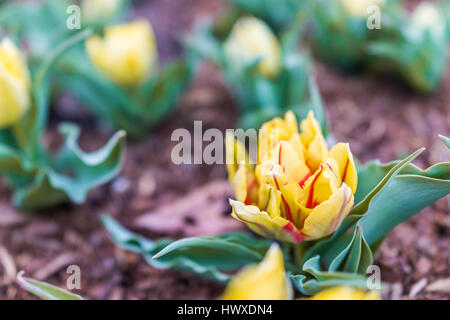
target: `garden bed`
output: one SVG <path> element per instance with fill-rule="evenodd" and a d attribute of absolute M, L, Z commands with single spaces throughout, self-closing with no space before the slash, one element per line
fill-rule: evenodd
<path fill-rule="evenodd" d="M 111 183 L 94 191 L 84 205 L 68 205 L 38 214 L 21 215 L 8 203 L 12 193 L 3 181 L 0 185 L 0 274 L 5 275 L 0 281 L 0 299 L 28 299 L 33 297 L 13 284 L 12 270 L 25 270 L 27 275 L 62 287 L 67 279 L 66 266 L 73 264 L 79 265 L 82 273 L 82 288 L 78 293 L 89 299 L 210 299 L 218 296 L 223 290 L 221 285 L 182 272 L 158 270 L 151 267 L 139 256 L 117 248 L 109 238 L 100 221 L 100 214 L 109 213 L 124 225 L 154 239 L 164 236 L 177 237 L 195 234 L 198 216 L 206 210 L 195 206 L 189 207 L 189 202 L 203 198 L 213 210 L 214 217 L 225 228 L 242 227 L 227 216 L 230 210 L 227 202 L 232 193 L 225 187 L 219 194 L 212 195 L 209 187 L 202 189 L 204 194 L 188 195 L 195 189 L 213 182 L 215 187 L 222 186 L 227 177 L 225 165 L 173 165 L 170 157 L 174 142 L 170 142 L 171 134 L 177 127 L 192 130 L 194 120 L 203 120 L 203 128 L 233 128 L 236 117 L 232 99 L 219 75 L 211 65 L 205 65 L 180 103 L 180 107 L 163 127 L 141 142 L 128 142 L 125 165 L 121 175 Z M 333 132 L 338 141 L 350 142 L 354 156 L 362 162 L 377 158 L 383 161 L 399 158 L 424 146 L 428 148 L 414 163 L 424 167 L 450 158 L 450 151 L 443 149 L 437 134 L 449 134 L 450 122 L 450 82 L 449 71 L 438 93 L 430 96 L 419 95 L 389 76 L 373 78 L 368 75 L 344 75 L 326 65 L 315 63 L 316 76 Z M 447 196 L 396 228 L 388 236 L 375 260 L 381 269 L 382 281 L 394 285 L 385 293 L 384 298 L 450 299 L 450 236 L 450 198 Z M 197 16 L 220 12 L 221 2 L 212 0 L 178 1 L 154 1 L 139 4 L 138 16 L 148 16 L 155 29 L 162 61 L 167 61 L 180 54 L 174 33 L 186 31 Z M 86 150 L 93 150 L 106 142 L 110 132 L 98 135 L 99 129 L 87 114 L 80 114 L 69 97 L 65 97 L 53 105 L 52 127 L 46 138 L 49 145 L 57 145 L 59 140 L 55 125 L 61 118 L 79 121 L 84 129 L 80 145 Z M 136 218 L 145 213 L 157 214 L 182 197 L 187 208 L 187 216 L 170 226 L 151 231 L 136 227 Z M 429 292 L 429 284 L 447 278 L 447 285 L 441 282 L 440 292 Z"/>

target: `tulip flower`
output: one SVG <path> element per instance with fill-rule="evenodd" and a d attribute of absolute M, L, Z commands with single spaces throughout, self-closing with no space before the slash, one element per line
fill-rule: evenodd
<path fill-rule="evenodd" d="M 91 60 L 98 70 L 117 84 L 124 87 L 133 87 L 138 85 L 146 79 L 154 68 L 157 62 L 157 47 L 152 27 L 146 20 L 138 20 L 131 23 L 113 26 L 105 28 L 104 39 L 97 35 L 93 36 L 86 41 L 86 46 L 87 52 Z"/>
<path fill-rule="evenodd" d="M 225 53 L 229 59 L 238 65 L 243 66 L 259 59 L 256 69 L 259 74 L 265 77 L 274 78 L 280 73 L 282 61 L 281 54 L 281 48 L 278 39 L 264 22 L 253 17 L 243 17 L 236 22 L 228 38 L 225 43 Z"/>
<path fill-rule="evenodd" d="M 10 39 L 6 38 L 0 43 L 0 129 L 6 128 L 15 124 L 22 118 L 30 106 L 31 101 L 30 94 L 30 75 L 23 55 Z"/>
<path fill-rule="evenodd" d="M 83 22 L 94 23 L 100 20 L 104 20 L 105 18 L 109 18 L 115 15 L 122 4 L 122 0 L 83 0 L 81 4 L 81 11 Z"/>
<path fill-rule="evenodd" d="M 378 293 L 374 291 L 367 291 L 360 289 L 349 287 L 343 286 L 335 287 L 323 290 L 318 293 L 310 298 L 308 300 L 380 300 L 380 297 Z"/>
<path fill-rule="evenodd" d="M 220 299 L 227 300 L 287 300 L 292 298 L 292 287 L 290 282 L 286 275 L 284 263 L 283 255 L 278 245 L 273 244 L 267 252 L 262 262 L 257 265 L 248 266 L 238 273 L 229 283 L 225 291 Z"/>
<path fill-rule="evenodd" d="M 439 9 L 433 4 L 429 2 L 421 2 L 417 7 L 413 13 L 411 19 L 411 21 L 413 28 L 411 29 L 417 32 L 421 32 L 425 30 L 429 30 L 434 37 L 438 38 L 443 37 L 445 32 L 446 26 L 445 17 Z"/>
<path fill-rule="evenodd" d="M 329 150 L 320 127 L 312 112 L 300 123 L 300 133 L 295 116 L 290 110 L 283 119 L 276 118 L 262 126 L 258 138 L 258 158 L 254 166 L 239 151 L 237 157 L 232 154 L 235 150 L 242 150 L 243 146 L 232 137 L 227 137 L 226 143 L 229 178 L 234 188 L 236 200 L 230 200 L 233 211 L 232 216 L 238 220 L 247 224 L 250 229 L 262 236 L 292 243 L 322 238 L 334 232 L 353 207 L 357 183 L 357 174 L 351 151 L 347 143 L 338 143 Z"/>
<path fill-rule="evenodd" d="M 385 1 L 386 0 L 340 0 L 340 2 L 345 11 L 351 16 L 357 18 L 364 18 L 368 16 L 367 8 L 368 8 L 373 5 L 379 6 L 380 7 L 384 5 Z"/>

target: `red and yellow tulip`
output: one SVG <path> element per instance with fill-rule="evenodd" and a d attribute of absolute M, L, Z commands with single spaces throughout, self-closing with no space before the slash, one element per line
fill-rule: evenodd
<path fill-rule="evenodd" d="M 338 143 L 329 150 L 320 127 L 312 112 L 301 123 L 299 132 L 296 118 L 292 112 L 288 112 L 284 119 L 276 118 L 262 126 L 258 138 L 258 158 L 255 164 L 251 164 L 243 146 L 232 136 L 227 136 L 226 141 L 228 174 L 236 195 L 236 200 L 230 200 L 233 211 L 232 216 L 238 220 L 246 223 L 249 228 L 262 236 L 287 242 L 296 243 L 306 240 L 315 240 L 333 233 L 352 209 L 357 185 L 357 173 L 349 145 L 345 143 Z"/>

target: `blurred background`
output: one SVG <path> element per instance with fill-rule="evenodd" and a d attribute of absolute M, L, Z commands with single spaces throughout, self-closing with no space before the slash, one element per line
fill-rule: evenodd
<path fill-rule="evenodd" d="M 107 185 L 94 190 L 85 204 L 63 206 L 37 214 L 22 214 L 10 205 L 11 191 L 5 182 L 0 179 L 0 299 L 27 299 L 32 298 L 14 284 L 16 270 L 25 270 L 27 275 L 62 286 L 68 277 L 66 266 L 73 264 L 79 265 L 82 272 L 82 288 L 78 293 L 90 299 L 210 299 L 218 296 L 224 289 L 218 284 L 179 272 L 152 269 L 141 257 L 118 249 L 108 237 L 99 220 L 99 213 L 107 212 L 125 225 L 151 238 L 200 235 L 206 232 L 215 234 L 243 227 L 229 218 L 228 198 L 232 195 L 228 185 L 225 165 L 174 165 L 170 157 L 174 142 L 170 141 L 171 132 L 179 127 L 192 130 L 194 120 L 203 120 L 203 130 L 210 128 L 233 128 L 237 117 L 235 102 L 220 73 L 212 64 L 205 63 L 200 68 L 173 115 L 151 135 L 141 141 L 128 143 L 125 166 L 119 177 Z M 438 138 L 439 133 L 450 137 L 450 75 L 448 67 L 443 81 L 433 94 L 417 93 L 397 78 L 387 75 L 375 75 L 360 73 L 346 74 L 314 58 L 313 69 L 333 134 L 338 141 L 350 142 L 353 154 L 362 162 L 377 158 L 384 162 L 400 158 L 424 146 L 428 148 L 415 163 L 422 168 L 441 161 L 449 161 L 450 155 Z M 382 269 L 382 280 L 391 285 L 384 298 L 450 299 L 450 198 L 446 197 L 398 227 L 387 238 L 375 261 Z M 167 63 L 184 54 L 179 41 L 201 17 L 217 17 L 230 6 L 225 0 L 142 0 L 134 1 L 128 19 L 140 17 L 149 20 L 154 28 L 161 63 Z M 96 149 L 107 141 L 109 133 L 98 126 L 86 112 L 69 96 L 62 96 L 54 101 L 46 143 L 55 146 L 61 142 L 55 126 L 63 119 L 75 121 L 82 126 L 81 146 L 87 151 Z M 445 280 L 438 291 L 421 290 L 417 295 L 412 288 L 418 283 L 431 283 L 438 280 Z M 409 10 L 413 10 L 421 0 L 403 1 Z M 209 214 L 208 231 L 199 217 Z"/>

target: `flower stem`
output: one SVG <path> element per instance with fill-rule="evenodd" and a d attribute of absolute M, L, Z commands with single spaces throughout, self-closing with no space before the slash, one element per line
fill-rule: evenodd
<path fill-rule="evenodd" d="M 303 264 L 304 256 L 304 255 L 306 251 L 306 242 L 302 241 L 302 242 L 295 244 L 294 245 L 294 255 L 295 263 L 300 266 Z"/>

